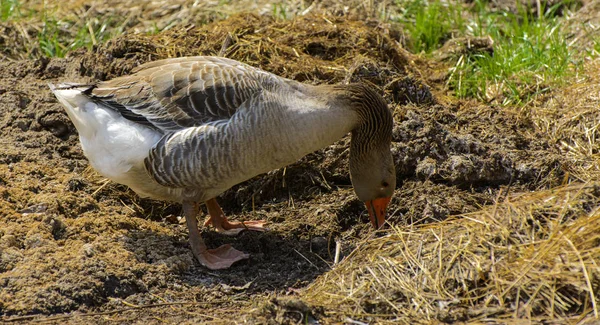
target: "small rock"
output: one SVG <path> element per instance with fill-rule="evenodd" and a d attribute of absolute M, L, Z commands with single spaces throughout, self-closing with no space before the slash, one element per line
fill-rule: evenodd
<path fill-rule="evenodd" d="M 93 245 L 89 243 L 87 243 L 83 245 L 80 251 L 81 254 L 86 256 L 87 257 L 91 257 L 95 255 L 95 249 Z"/>
<path fill-rule="evenodd" d="M 179 224 L 179 220 L 177 216 L 171 214 L 165 217 L 165 221 L 171 224 Z"/>
<path fill-rule="evenodd" d="M 5 235 L 1 237 L 0 238 L 0 246 L 5 247 L 18 247 L 18 243 L 17 238 L 13 235 Z"/>
<path fill-rule="evenodd" d="M 26 208 L 19 211 L 19 213 L 21 213 L 24 215 L 35 214 L 42 213 L 46 211 L 48 207 L 48 204 L 46 203 L 42 203 L 38 204 L 32 205 Z"/>
<path fill-rule="evenodd" d="M 48 240 L 44 238 L 41 234 L 37 233 L 32 235 L 25 238 L 24 245 L 26 249 L 30 249 L 35 248 L 46 246 L 48 242 Z"/>
<path fill-rule="evenodd" d="M 328 243 L 328 239 L 324 237 L 320 236 L 316 236 L 318 237 L 313 237 L 310 242 L 311 242 L 311 246 L 313 250 L 319 250 L 327 247 Z"/>

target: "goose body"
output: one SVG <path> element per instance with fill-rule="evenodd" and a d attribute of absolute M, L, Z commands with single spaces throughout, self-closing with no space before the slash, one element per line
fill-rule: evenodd
<path fill-rule="evenodd" d="M 107 178 L 130 187 L 141 196 L 182 203 L 188 224 L 192 249 L 201 263 L 213 269 L 224 268 L 248 256 L 230 247 L 208 250 L 200 238 L 196 223 L 199 202 L 207 202 L 211 223 L 219 230 L 238 232 L 243 229 L 262 230 L 262 222 L 232 223 L 227 220 L 214 198 L 236 184 L 268 171 L 290 164 L 307 154 L 331 144 L 349 132 L 353 133 L 350 168 L 355 189 L 360 198 L 367 203 L 373 224 L 379 227 L 395 184 L 395 174 L 390 152 L 392 118 L 386 104 L 380 96 L 363 85 L 337 86 L 312 86 L 289 80 L 233 60 L 216 57 L 187 57 L 150 62 L 135 69 L 133 74 L 90 85 L 76 84 L 49 85 L 78 130 L 83 151 L 94 169 Z"/>

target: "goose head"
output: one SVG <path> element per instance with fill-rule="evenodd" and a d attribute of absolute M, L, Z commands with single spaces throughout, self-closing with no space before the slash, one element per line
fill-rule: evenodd
<path fill-rule="evenodd" d="M 376 91 L 363 84 L 351 84 L 344 87 L 344 92 L 346 96 L 346 104 L 357 113 L 359 120 L 352 132 L 350 151 L 350 175 L 355 192 L 359 199 L 364 202 L 368 211 L 371 223 L 375 229 L 381 228 L 385 221 L 386 211 L 396 185 L 395 167 L 391 152 L 391 146 L 393 122 L 392 114 L 385 101 Z"/>
<path fill-rule="evenodd" d="M 352 150 L 351 148 L 350 171 L 352 183 L 356 194 L 359 199 L 365 203 L 370 219 L 371 223 L 376 230 L 380 228 L 384 225 L 387 208 L 393 194 L 396 184 L 395 168 L 389 147 L 382 147 L 365 152 L 365 155 L 352 155 Z"/>

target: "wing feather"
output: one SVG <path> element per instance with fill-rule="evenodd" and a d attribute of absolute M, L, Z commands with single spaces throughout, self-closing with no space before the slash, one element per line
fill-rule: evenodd
<path fill-rule="evenodd" d="M 271 89 L 291 82 L 291 81 L 236 61 L 223 58 L 199 56 L 161 60 L 144 64 L 134 70 L 134 74 L 99 83 L 87 91 L 86 95 L 92 100 L 114 109 L 127 119 L 159 129 L 166 133 L 178 131 L 188 127 L 198 126 L 210 122 L 229 119 L 237 110 L 241 104 L 263 89 Z"/>
<path fill-rule="evenodd" d="M 264 132 L 265 124 L 255 122 L 261 119 L 259 115 L 268 114 L 266 107 L 270 103 L 277 106 L 271 109 L 280 111 L 285 109 L 285 105 L 274 99 L 275 94 L 267 94 L 260 90 L 239 106 L 240 110 L 229 120 L 212 122 L 165 135 L 150 151 L 149 155 L 144 161 L 146 170 L 159 184 L 170 187 L 198 188 L 211 189 L 222 187 L 226 188 L 260 173 L 273 169 L 266 161 L 265 169 L 256 160 L 263 160 L 257 147 L 265 145 L 261 140 L 253 137 Z M 258 114 L 249 114 L 250 111 Z"/>

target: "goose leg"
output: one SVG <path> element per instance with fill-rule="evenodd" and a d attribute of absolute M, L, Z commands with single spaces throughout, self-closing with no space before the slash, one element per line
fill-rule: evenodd
<path fill-rule="evenodd" d="M 249 258 L 249 255 L 237 250 L 230 245 L 223 245 L 215 249 L 207 249 L 207 248 L 199 232 L 196 217 L 199 211 L 199 207 L 197 203 L 189 202 L 183 202 L 183 208 L 189 233 L 189 240 L 192 251 L 194 255 L 202 265 L 213 270 L 229 268 L 234 263 L 240 260 Z"/>
<path fill-rule="evenodd" d="M 205 221 L 204 226 L 211 224 L 215 227 L 217 232 L 232 236 L 239 234 L 242 230 L 266 231 L 268 229 L 264 227 L 265 221 L 259 220 L 255 221 L 233 222 L 228 221 L 215 198 L 211 198 L 205 202 L 207 206 L 209 214 L 209 218 Z"/>

